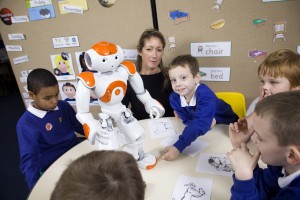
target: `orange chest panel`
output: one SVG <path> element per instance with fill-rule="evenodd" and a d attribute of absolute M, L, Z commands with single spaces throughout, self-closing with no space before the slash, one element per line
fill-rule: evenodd
<path fill-rule="evenodd" d="M 113 95 L 117 96 L 121 94 L 121 89 L 125 92 L 122 94 L 125 94 L 127 89 L 127 85 L 122 81 L 113 81 L 115 82 L 110 83 L 106 90 L 104 95 L 98 99 L 102 100 L 100 101 L 107 103 L 111 101 L 112 95 Z"/>

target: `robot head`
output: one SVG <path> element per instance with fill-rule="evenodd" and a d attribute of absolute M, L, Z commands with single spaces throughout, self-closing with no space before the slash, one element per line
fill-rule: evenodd
<path fill-rule="evenodd" d="M 124 58 L 123 51 L 121 47 L 112 43 L 104 41 L 94 44 L 91 49 L 85 52 L 85 56 L 84 54 L 86 64 L 89 70 L 94 70 L 100 72 L 106 72 L 115 71 L 120 64 L 123 60 Z"/>

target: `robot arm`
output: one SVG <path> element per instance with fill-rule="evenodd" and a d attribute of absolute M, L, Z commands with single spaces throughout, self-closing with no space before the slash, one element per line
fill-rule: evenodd
<path fill-rule="evenodd" d="M 94 144 L 95 140 L 95 136 L 97 132 L 101 126 L 99 122 L 100 121 L 95 120 L 93 116 L 89 111 L 90 93 L 90 89 L 88 85 L 87 85 L 85 81 L 86 77 L 83 75 L 89 75 L 91 74 L 80 74 L 78 78 L 79 79 L 77 84 L 76 97 L 76 106 L 77 112 L 76 117 L 81 124 L 83 125 L 84 133 L 87 139 L 93 144 Z"/>
<path fill-rule="evenodd" d="M 159 118 L 163 116 L 165 112 L 165 110 L 161 104 L 156 100 L 152 98 L 147 90 L 145 90 L 143 94 L 137 94 L 138 99 L 142 102 L 145 106 L 146 111 L 150 114 L 150 118 L 152 119 L 155 118 Z"/>
<path fill-rule="evenodd" d="M 163 116 L 165 111 L 163 107 L 157 100 L 153 99 L 147 90 L 145 90 L 142 78 L 141 77 L 136 71 L 136 69 L 133 63 L 125 62 L 121 63 L 121 67 L 122 66 L 119 70 L 123 68 L 123 69 L 127 69 L 126 70 L 129 75 L 129 82 L 133 89 L 137 95 L 138 99 L 144 104 L 146 111 L 150 114 L 150 118 L 158 118 Z"/>

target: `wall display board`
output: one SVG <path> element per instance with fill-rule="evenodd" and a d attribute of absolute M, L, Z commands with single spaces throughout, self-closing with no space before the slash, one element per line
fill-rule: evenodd
<path fill-rule="evenodd" d="M 76 52 L 82 52 L 87 50 L 96 43 L 102 41 L 108 41 L 119 45 L 124 49 L 135 49 L 140 35 L 145 29 L 153 27 L 150 0 L 135 0 L 125 1 L 121 0 L 117 1 L 111 6 L 102 6 L 99 1 L 81 0 L 83 1 L 58 1 L 44 0 L 34 1 L 16 0 L 12 1 L 8 0 L 0 0 L 0 10 L 1 20 L 6 22 L 11 15 L 14 17 L 15 23 L 2 23 L 0 20 L 0 30 L 5 45 L 14 45 L 8 47 L 17 47 L 23 51 L 8 51 L 8 55 L 21 93 L 25 103 L 29 100 L 26 94 L 26 75 L 32 69 L 41 67 L 53 71 L 54 55 L 60 55 L 64 52 L 67 52 L 73 64 L 72 70 L 77 76 L 79 69 Z M 38 15 L 39 11 L 44 15 L 48 8 L 50 17 L 36 17 L 34 21 L 29 19 L 32 14 Z M 92 103 L 91 111 L 95 114 L 100 111 L 99 107 Z M 70 75 L 67 81 L 76 81 Z M 17 39 L 11 39 L 13 36 L 24 36 Z M 63 78 L 58 81 L 67 82 Z M 73 6 L 72 2 L 77 2 Z"/>
<path fill-rule="evenodd" d="M 236 91 L 241 92 L 246 96 L 247 106 L 258 94 L 258 85 L 257 68 L 265 56 L 274 51 L 283 48 L 292 49 L 295 53 L 300 43 L 300 1 L 294 0 L 264 3 L 260 0 L 245 1 L 235 0 L 207 0 L 203 1 L 195 0 L 156 0 L 157 12 L 158 26 L 167 39 L 167 47 L 165 52 L 164 61 L 165 64 L 169 63 L 171 59 L 178 55 L 190 53 L 197 56 L 200 67 L 230 67 L 230 81 L 202 81 L 216 92 L 219 91 Z M 274 25 L 278 23 L 277 28 L 285 30 L 284 35 L 276 35 Z M 248 54 L 254 50 L 257 52 L 267 52 L 256 54 L 255 58 Z M 232 42 L 229 50 L 222 42 Z M 198 48 L 195 50 L 193 45 L 199 43 Z"/>

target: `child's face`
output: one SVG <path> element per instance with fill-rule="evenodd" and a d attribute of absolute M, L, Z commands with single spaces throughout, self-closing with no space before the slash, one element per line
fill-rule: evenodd
<path fill-rule="evenodd" d="M 34 100 L 33 105 L 36 108 L 40 110 L 49 111 L 53 110 L 56 108 L 58 100 L 59 88 L 57 84 L 56 86 L 46 87 L 41 88 L 39 92 L 36 94 L 29 92 L 30 97 Z"/>
<path fill-rule="evenodd" d="M 292 89 L 290 83 L 288 79 L 284 77 L 280 77 L 274 78 L 270 76 L 266 75 L 259 77 L 260 81 L 260 89 L 261 95 L 259 95 L 263 98 L 280 92 L 290 91 Z"/>
<path fill-rule="evenodd" d="M 270 119 L 267 117 L 262 118 L 254 114 L 253 119 L 253 123 L 254 133 L 251 138 L 258 150 L 261 154 L 261 159 L 264 163 L 275 166 L 285 166 L 286 162 L 286 156 L 288 151 L 288 147 L 282 147 L 278 145 L 278 141 L 276 136 L 274 134 L 271 125 Z"/>
<path fill-rule="evenodd" d="M 64 86 L 63 89 L 63 93 L 69 98 L 75 98 L 73 97 L 77 94 L 76 93 L 75 89 L 71 86 Z"/>
<path fill-rule="evenodd" d="M 200 80 L 200 76 L 197 74 L 194 78 L 193 76 L 189 68 L 190 67 L 186 67 L 178 66 L 174 68 L 169 70 L 169 75 L 172 87 L 173 90 L 178 94 L 185 97 L 188 101 L 189 100 L 192 98 L 193 94 L 194 96 L 196 84 L 198 84 Z"/>

